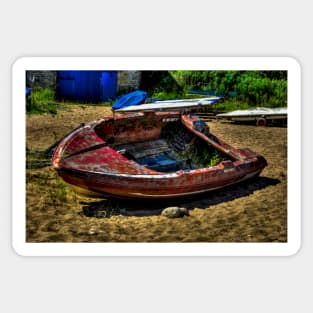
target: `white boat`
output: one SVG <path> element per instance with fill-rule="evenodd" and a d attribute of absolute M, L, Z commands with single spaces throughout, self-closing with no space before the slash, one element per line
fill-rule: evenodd
<path fill-rule="evenodd" d="M 280 121 L 287 121 L 287 108 L 274 108 L 256 107 L 258 108 L 253 108 L 245 110 L 238 110 L 226 113 L 218 114 L 216 116 L 217 119 L 225 119 L 238 122 L 242 122 L 255 121 L 257 126 L 265 126 L 267 122 Z"/>
<path fill-rule="evenodd" d="M 114 110 L 114 112 L 124 112 L 122 113 L 131 112 L 145 112 L 152 111 L 150 112 L 163 111 L 177 111 L 181 110 L 197 108 L 198 107 L 209 106 L 223 99 L 222 97 L 210 97 L 208 98 L 184 99 L 173 100 L 155 101 L 155 102 L 136 105 L 129 106 Z"/>

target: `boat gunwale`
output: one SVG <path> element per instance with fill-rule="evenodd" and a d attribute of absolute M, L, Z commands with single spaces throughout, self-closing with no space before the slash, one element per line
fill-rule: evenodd
<path fill-rule="evenodd" d="M 231 168 L 225 169 L 222 161 L 217 165 L 209 167 L 202 167 L 195 169 L 180 170 L 173 172 L 162 172 L 149 169 L 149 168 L 134 161 L 139 169 L 144 169 L 150 172 L 146 174 L 139 173 L 117 173 L 105 171 L 96 171 L 80 169 L 81 168 L 70 169 L 84 173 L 92 173 L 97 175 L 114 177 L 129 178 L 157 179 L 157 180 L 181 177 L 183 175 L 198 175 L 216 171 L 216 174 L 233 170 L 240 170 L 240 165 L 248 166 L 258 163 L 258 154 L 254 153 L 252 157 L 243 158 L 236 155 L 232 154 L 231 149 L 224 149 L 221 144 L 214 142 L 215 148 L 224 153 L 236 161 L 230 161 L 232 164 Z M 108 117 L 99 119 L 82 126 L 68 134 L 61 142 L 55 152 L 52 161 L 53 167 L 58 171 L 63 170 L 60 166 L 60 162 L 62 159 L 62 153 L 66 147 L 71 144 L 77 134 L 81 132 L 84 129 L 89 129 L 93 128 L 97 125 L 113 118 L 111 117 Z M 212 140 L 208 141 L 208 137 L 194 129 L 184 121 L 184 118 L 190 118 L 186 115 L 181 115 L 181 123 L 188 129 L 192 131 L 196 136 L 206 141 L 210 144 L 212 144 Z M 143 114 L 136 114 L 127 117 L 139 117 Z M 225 144 L 230 148 L 234 148 L 227 144 Z M 219 139 L 222 144 L 226 143 Z M 120 154 L 118 151 L 113 148 L 113 150 Z M 105 140 L 102 141 L 105 145 Z M 119 119 L 124 117 L 118 117 Z"/>
<path fill-rule="evenodd" d="M 205 134 L 195 128 L 194 121 L 198 119 L 197 115 L 178 114 L 171 112 L 166 113 L 164 112 L 154 114 L 164 122 L 163 118 L 179 117 L 181 124 L 198 137 L 228 156 L 229 160 L 223 161 L 214 166 L 208 167 L 202 167 L 194 169 L 183 169 L 173 172 L 161 172 L 152 170 L 147 167 L 129 159 L 127 161 L 134 162 L 139 173 L 125 173 L 125 168 L 123 173 L 118 172 L 100 171 L 88 169 L 66 167 L 59 163 L 63 160 L 70 159 L 71 155 L 62 159 L 62 155 L 71 144 L 77 135 L 84 129 L 91 129 L 90 135 L 95 133 L 100 140 L 95 143 L 103 146 L 106 142 L 105 137 L 101 138 L 94 128 L 100 124 L 110 120 L 114 120 L 137 118 L 144 117 L 146 114 L 139 113 L 119 116 L 106 117 L 93 121 L 74 130 L 64 137 L 56 149 L 52 159 L 52 163 L 54 168 L 67 184 L 83 189 L 86 194 L 95 193 L 99 195 L 120 198 L 140 198 L 144 199 L 171 198 L 175 198 L 204 193 L 238 183 L 245 180 L 259 175 L 263 169 L 267 164 L 266 160 L 259 154 L 248 149 L 236 149 L 211 133 Z M 108 143 L 108 147 L 112 149 L 121 156 L 124 156 L 113 147 Z M 144 169 L 141 173 L 139 169 Z"/>

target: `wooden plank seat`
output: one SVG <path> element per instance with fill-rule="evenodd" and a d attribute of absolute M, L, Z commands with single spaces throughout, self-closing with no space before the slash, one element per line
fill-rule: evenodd
<path fill-rule="evenodd" d="M 120 145 L 114 149 L 118 150 L 116 151 L 120 151 L 124 152 L 122 154 L 126 153 L 130 155 L 135 159 L 139 159 L 144 157 L 156 155 L 162 153 L 171 151 L 171 150 L 166 141 L 167 140 L 161 139 L 160 139 L 152 141 L 144 142 L 131 143 L 133 144 Z"/>
<path fill-rule="evenodd" d="M 168 144 L 166 140 L 162 139 L 146 142 L 140 142 L 124 145 L 120 145 L 115 149 L 127 157 L 130 157 L 140 164 L 154 170 L 158 171 L 162 171 L 166 172 L 178 170 L 184 162 L 183 160 L 177 160 L 175 154 Z"/>

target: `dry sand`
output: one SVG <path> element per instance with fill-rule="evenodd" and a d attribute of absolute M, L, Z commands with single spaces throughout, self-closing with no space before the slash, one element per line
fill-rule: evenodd
<path fill-rule="evenodd" d="M 268 160 L 268 165 L 258 178 L 195 198 L 173 203 L 148 203 L 91 199 L 80 196 L 63 183 L 51 166 L 40 169 L 27 169 L 26 196 L 26 228 L 27 242 L 287 242 L 287 128 L 279 127 L 258 127 L 213 121 L 209 123 L 212 132 L 233 146 L 243 148 L 247 147 L 263 155 Z M 110 110 L 104 107 L 82 106 L 71 106 L 56 115 L 35 115 L 26 117 L 27 135 L 26 143 L 28 148 L 34 150 L 46 149 L 58 139 L 81 123 L 88 122 L 109 114 Z M 171 219 L 160 215 L 161 209 L 173 205 L 185 207 L 190 210 L 190 216 Z M 104 212 L 108 215 L 104 218 L 90 217 Z"/>

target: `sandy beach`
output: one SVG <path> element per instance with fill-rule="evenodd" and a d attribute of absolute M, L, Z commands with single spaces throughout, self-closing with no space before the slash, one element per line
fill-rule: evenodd
<path fill-rule="evenodd" d="M 235 147 L 248 148 L 261 154 L 267 159 L 268 165 L 258 178 L 235 185 L 194 198 L 168 203 L 163 202 L 155 203 L 90 199 L 79 195 L 63 183 L 51 166 L 35 169 L 27 169 L 26 180 L 26 242 L 287 242 L 287 127 L 260 127 L 213 121 L 209 123 L 211 132 Z M 27 148 L 33 150 L 44 150 L 64 135 L 79 125 L 110 114 L 110 108 L 88 106 L 72 105 L 54 116 L 49 114 L 26 116 L 27 143 Z M 188 208 L 190 216 L 171 219 L 160 215 L 161 210 L 172 205 Z"/>

